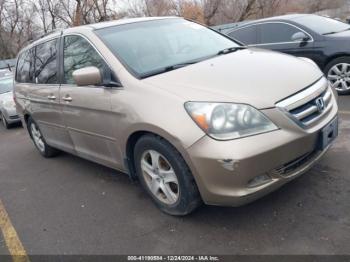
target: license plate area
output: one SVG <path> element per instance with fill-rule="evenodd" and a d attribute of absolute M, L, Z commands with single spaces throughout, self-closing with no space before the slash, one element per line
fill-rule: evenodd
<path fill-rule="evenodd" d="M 338 135 L 338 118 L 336 118 L 333 120 L 328 124 L 320 131 L 319 138 L 319 146 L 318 146 L 320 150 L 323 150 L 328 146 L 335 140 Z"/>

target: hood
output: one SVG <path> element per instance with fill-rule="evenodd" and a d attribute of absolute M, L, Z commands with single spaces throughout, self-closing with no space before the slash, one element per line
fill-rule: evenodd
<path fill-rule="evenodd" d="M 280 53 L 258 49 L 247 49 L 237 51 L 228 55 L 224 55 L 176 70 L 144 79 L 145 83 L 164 89 L 188 101 L 232 102 L 250 104 L 260 109 L 274 107 L 275 103 L 303 89 L 312 84 L 322 77 L 323 73 L 314 64 L 292 56 Z"/>
<path fill-rule="evenodd" d="M 3 93 L 5 94 L 0 94 L 0 104 L 2 104 L 8 101 L 13 101 L 13 92 L 11 91 L 12 92 Z"/>

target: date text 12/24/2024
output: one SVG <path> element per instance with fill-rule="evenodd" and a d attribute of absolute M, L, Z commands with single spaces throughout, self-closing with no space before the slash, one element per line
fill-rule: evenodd
<path fill-rule="evenodd" d="M 206 255 L 192 256 L 154 256 L 151 255 L 147 256 L 128 256 L 128 261 L 165 261 L 163 262 L 172 261 L 220 261 L 219 257 L 215 256 Z"/>

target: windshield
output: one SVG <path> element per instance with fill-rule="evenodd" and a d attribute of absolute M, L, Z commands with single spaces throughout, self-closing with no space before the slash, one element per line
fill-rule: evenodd
<path fill-rule="evenodd" d="M 13 81 L 12 77 L 8 77 L 10 78 L 6 78 L 0 79 L 0 94 L 7 93 L 7 92 L 11 92 L 13 89 Z"/>
<path fill-rule="evenodd" d="M 295 21 L 308 28 L 309 28 L 317 33 L 322 35 L 327 34 L 336 33 L 344 31 L 350 29 L 350 25 L 337 20 L 325 17 L 314 15 L 306 15 L 308 16 L 304 16 L 294 19 L 294 21 Z"/>
<path fill-rule="evenodd" d="M 111 50 L 124 64 L 128 69 L 141 78 L 156 74 L 166 72 L 164 69 L 178 65 L 183 66 L 203 60 L 216 55 L 221 50 L 232 47 L 238 47 L 239 45 L 231 40 L 201 25 L 183 19 L 175 18 L 126 24 L 96 30 L 97 34 Z"/>

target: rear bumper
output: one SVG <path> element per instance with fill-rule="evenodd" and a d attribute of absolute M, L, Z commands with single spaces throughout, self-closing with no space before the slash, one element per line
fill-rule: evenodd
<path fill-rule="evenodd" d="M 239 206 L 253 201 L 273 191 L 309 170 L 328 150 L 329 146 L 322 151 L 316 150 L 319 139 L 319 133 L 321 129 L 337 116 L 337 107 L 335 107 L 329 115 L 316 127 L 310 132 L 303 130 L 290 121 L 285 119 L 286 125 L 282 124 L 285 128 L 272 132 L 246 138 L 229 141 L 216 141 L 206 136 L 192 146 L 188 150 L 188 154 L 191 163 L 190 165 L 200 191 L 203 201 L 208 204 L 216 205 Z M 274 115 L 279 113 L 275 109 L 271 109 L 267 114 L 272 120 Z M 260 180 L 260 184 L 255 182 Z"/>

